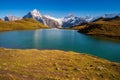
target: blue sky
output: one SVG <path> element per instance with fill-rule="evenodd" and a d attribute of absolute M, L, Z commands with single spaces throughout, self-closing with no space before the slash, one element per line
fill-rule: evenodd
<path fill-rule="evenodd" d="M 34 9 L 38 9 L 41 13 L 45 15 L 48 14 L 55 17 L 63 17 L 69 14 L 73 14 L 77 16 L 89 16 L 87 15 L 96 16 L 101 15 L 107 13 L 120 13 L 120 0 L 0 0 L 0 17 L 5 17 L 3 16 L 9 15 L 22 16 L 26 14 L 28 12 Z"/>

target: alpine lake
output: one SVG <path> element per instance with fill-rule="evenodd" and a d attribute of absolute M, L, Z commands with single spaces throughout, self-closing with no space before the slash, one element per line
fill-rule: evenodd
<path fill-rule="evenodd" d="M 120 41 L 118 41 L 106 39 L 94 37 L 83 34 L 77 32 L 77 30 L 71 30 L 53 29 L 42 29 L 38 30 L 30 30 L 16 31 L 0 32 L 0 47 L 6 48 L 21 49 L 36 49 L 45 50 L 43 49 L 52 50 L 57 50 L 72 51 L 80 53 L 90 54 L 91 55 L 106 59 L 115 62 L 120 62 Z"/>

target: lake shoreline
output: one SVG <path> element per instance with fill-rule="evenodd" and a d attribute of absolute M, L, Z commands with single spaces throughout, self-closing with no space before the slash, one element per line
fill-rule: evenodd
<path fill-rule="evenodd" d="M 108 38 L 112 40 L 114 39 L 115 40 L 119 40 L 120 42 L 120 36 L 115 36 L 102 34 L 90 34 L 84 33 L 80 31 L 77 32 L 90 36 L 96 37 L 96 36 L 100 38 L 101 37 Z"/>
<path fill-rule="evenodd" d="M 4 32 L 17 31 L 26 31 L 35 30 L 48 29 L 52 29 L 50 28 L 39 28 L 37 29 L 25 29 L 19 30 L 21 29 L 13 30 L 6 30 L 0 31 L 0 32 Z"/>
<path fill-rule="evenodd" d="M 101 57 L 90 54 L 86 53 L 77 52 L 69 50 L 65 50 L 53 49 L 34 49 L 36 48 L 31 49 L 27 49 L 13 48 L 8 48 L 0 47 L 1 50 L 7 50 L 16 51 L 17 50 L 24 51 L 28 50 L 33 51 L 31 50 L 35 51 L 33 50 L 42 51 L 61 51 L 66 52 L 70 53 L 68 52 L 72 53 L 84 55 L 93 57 L 94 58 L 100 59 L 103 60 L 114 63 L 120 63 L 120 62 L 113 61 L 103 58 L 101 58 Z"/>

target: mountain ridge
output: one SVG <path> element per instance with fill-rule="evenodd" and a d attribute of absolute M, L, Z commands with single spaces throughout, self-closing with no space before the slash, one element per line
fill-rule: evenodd
<path fill-rule="evenodd" d="M 70 28 L 70 27 L 79 25 L 83 23 L 87 23 L 86 22 L 88 23 L 93 21 L 101 17 L 106 18 L 112 18 L 116 16 L 120 16 L 120 13 L 116 14 L 115 13 L 113 14 L 105 14 L 101 16 L 94 17 L 90 16 L 82 17 L 78 17 L 73 15 L 69 15 L 62 18 L 57 18 L 47 15 L 43 15 L 36 9 L 33 10 L 29 12 L 21 18 L 22 17 L 8 16 L 4 17 L 4 19 L 2 20 L 6 21 L 10 21 L 19 20 L 25 18 L 23 19 L 27 18 L 31 18 L 38 21 L 43 24 L 52 28 Z"/>
<path fill-rule="evenodd" d="M 89 35 L 98 36 L 103 36 L 111 38 L 118 39 L 120 40 L 120 17 L 118 16 L 116 16 L 112 18 L 104 18 L 102 17 L 90 23 L 83 25 L 81 26 L 85 26 L 84 27 L 80 29 L 81 28 L 78 28 L 80 33 L 84 33 Z"/>

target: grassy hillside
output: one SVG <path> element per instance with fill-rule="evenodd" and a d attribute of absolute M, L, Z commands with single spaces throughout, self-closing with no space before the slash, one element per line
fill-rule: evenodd
<path fill-rule="evenodd" d="M 120 64 L 118 63 L 109 62 L 109 61 L 101 59 L 87 55 L 83 54 L 79 54 L 74 52 L 67 52 L 56 50 L 38 50 L 34 49 L 30 50 L 24 50 L 10 49 L 6 49 L 0 48 L 0 80 L 120 80 Z"/>
<path fill-rule="evenodd" d="M 120 18 L 118 17 L 114 17 L 116 18 L 110 18 L 112 19 L 106 18 L 107 19 L 101 18 L 100 18 L 97 20 L 91 23 L 89 23 L 85 25 L 84 24 L 84 28 L 82 25 L 83 28 L 80 27 L 82 26 L 78 26 L 74 28 L 79 29 L 79 32 L 84 33 L 91 35 L 107 36 L 108 37 L 120 39 Z"/>
<path fill-rule="evenodd" d="M 35 29 L 43 28 L 47 28 L 47 26 L 45 26 L 42 24 L 32 19 L 23 19 L 21 20 L 13 21 L 7 22 L 0 20 L 0 31 L 4 31 L 17 30 L 22 30 Z"/>

